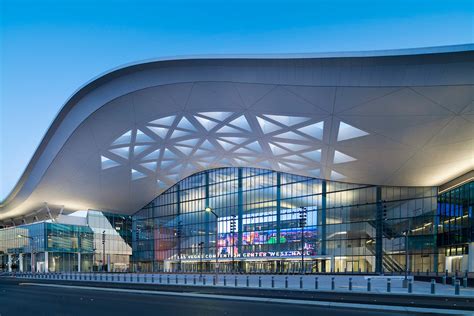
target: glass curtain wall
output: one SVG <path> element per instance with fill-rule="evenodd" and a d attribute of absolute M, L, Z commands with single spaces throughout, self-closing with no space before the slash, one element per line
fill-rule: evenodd
<path fill-rule="evenodd" d="M 183 180 L 161 194 L 133 216 L 133 255 L 134 269 L 138 271 L 218 271 L 313 272 L 403 272 L 407 267 L 413 271 L 415 266 L 434 272 L 437 268 L 437 245 L 434 237 L 437 201 L 437 189 L 430 187 L 411 188 L 395 187 L 382 187 L 335 182 L 254 168 L 219 168 L 198 173 Z"/>
<path fill-rule="evenodd" d="M 439 194 L 438 203 L 438 210 L 439 220 L 437 224 L 438 230 L 438 236 L 437 243 L 440 248 L 439 260 L 440 270 L 446 270 L 449 272 L 462 272 L 468 270 L 469 259 L 469 255 L 474 259 L 474 253 L 469 253 L 474 251 L 474 220 L 473 216 L 474 202 L 474 182 L 470 182 Z"/>

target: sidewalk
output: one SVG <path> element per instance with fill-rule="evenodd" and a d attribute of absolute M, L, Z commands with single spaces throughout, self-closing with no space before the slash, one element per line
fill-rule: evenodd
<path fill-rule="evenodd" d="M 388 294 L 425 295 L 445 297 L 449 296 L 474 298 L 474 288 L 464 288 L 461 283 L 458 296 L 455 292 L 455 286 L 435 283 L 435 294 L 431 294 L 431 286 L 430 282 L 413 281 L 411 276 L 412 292 L 409 294 L 409 289 L 403 287 L 403 276 L 357 276 L 323 275 L 314 276 L 310 275 L 301 276 L 297 275 L 241 275 L 219 274 L 215 280 L 216 274 L 203 274 L 201 278 L 199 274 L 161 274 L 155 273 L 151 274 L 123 273 L 85 273 L 37 274 L 21 273 L 15 275 L 16 278 L 29 279 L 61 280 L 74 281 L 100 282 L 132 284 L 180 285 L 193 286 L 209 286 L 263 289 L 280 289 L 314 291 L 327 291 L 372 294 Z M 370 292 L 367 286 L 370 278 Z M 350 281 L 352 285 L 350 290 Z"/>

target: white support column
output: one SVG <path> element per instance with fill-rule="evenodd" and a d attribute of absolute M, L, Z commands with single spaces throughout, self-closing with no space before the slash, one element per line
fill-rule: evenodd
<path fill-rule="evenodd" d="M 111 272 L 111 265 L 110 258 L 110 254 L 107 254 L 107 272 Z"/>
<path fill-rule="evenodd" d="M 49 272 L 49 261 L 48 252 L 45 252 L 44 255 L 44 266 L 45 272 Z"/>
<path fill-rule="evenodd" d="M 12 255 L 10 254 L 8 254 L 8 271 L 11 272 L 12 272 Z"/>
<path fill-rule="evenodd" d="M 77 271 L 78 270 L 77 272 L 81 272 L 81 253 L 79 252 L 78 251 L 77 256 L 78 267 Z"/>
<path fill-rule="evenodd" d="M 19 255 L 19 271 L 22 272 L 24 271 L 23 262 L 23 255 L 21 252 Z"/>

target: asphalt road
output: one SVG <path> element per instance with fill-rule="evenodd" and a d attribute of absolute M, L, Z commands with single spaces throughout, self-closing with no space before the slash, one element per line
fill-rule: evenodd
<path fill-rule="evenodd" d="M 246 316 L 257 315 L 270 315 L 274 316 L 287 315 L 400 315 L 400 311 L 393 313 L 362 310 L 350 308 L 332 308 L 302 305 L 294 305 L 277 303 L 263 302 L 234 301 L 230 300 L 168 296 L 146 294 L 124 293 L 78 289 L 71 289 L 25 285 L 19 285 L 25 281 L 0 278 L 0 316 L 21 315 L 121 315 L 190 315 L 194 316 L 205 315 L 242 315 Z"/>

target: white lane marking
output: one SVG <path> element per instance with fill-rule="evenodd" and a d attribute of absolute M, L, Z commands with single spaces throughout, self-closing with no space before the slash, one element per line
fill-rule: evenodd
<path fill-rule="evenodd" d="M 144 294 L 170 296 L 175 296 L 199 298 L 219 299 L 256 302 L 275 303 L 302 305 L 307 305 L 327 307 L 352 308 L 371 310 L 396 311 L 450 315 L 474 315 L 474 312 L 461 310 L 436 309 L 413 307 L 382 305 L 377 305 L 350 303 L 302 300 L 273 298 L 255 297 L 237 296 L 194 293 L 144 290 L 129 289 L 111 288 L 83 286 L 77 286 L 56 284 L 34 283 L 19 283 L 20 286 L 36 286 L 88 290 L 127 293 Z"/>

